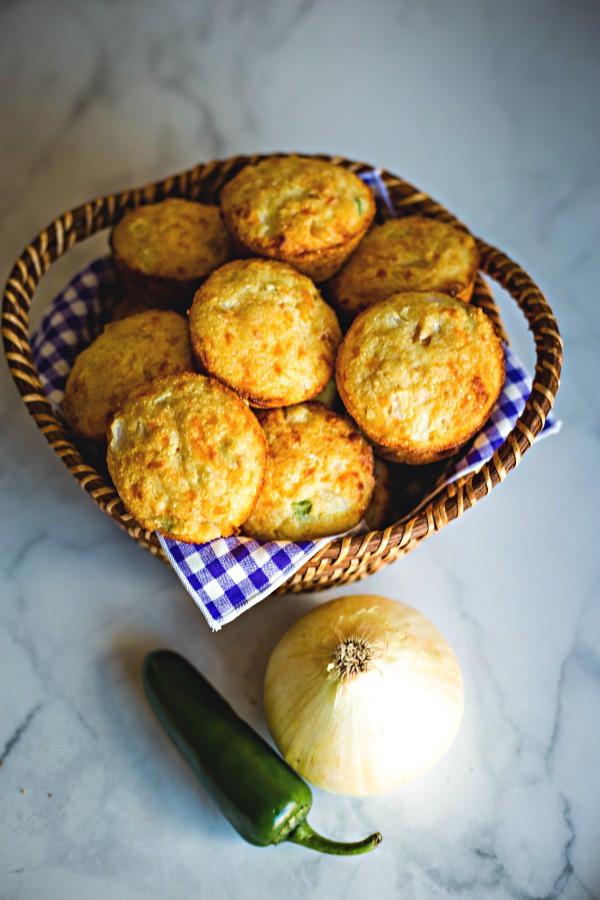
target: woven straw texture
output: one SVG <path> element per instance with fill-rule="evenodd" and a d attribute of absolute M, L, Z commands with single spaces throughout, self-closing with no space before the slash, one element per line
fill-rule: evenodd
<path fill-rule="evenodd" d="M 175 196 L 215 203 L 224 184 L 245 166 L 265 157 L 251 156 L 211 162 L 145 187 L 99 198 L 63 214 L 40 232 L 15 263 L 4 291 L 2 314 L 2 335 L 9 369 L 28 410 L 50 445 L 82 487 L 104 511 L 113 517 L 139 544 L 157 556 L 165 558 L 156 536 L 138 527 L 124 507 L 114 488 L 83 458 L 45 396 L 31 353 L 29 326 L 30 307 L 37 286 L 50 265 L 75 245 L 101 230 L 113 226 L 129 208 Z M 377 532 L 332 541 L 295 574 L 279 591 L 283 592 L 319 590 L 365 577 L 413 549 L 417 544 L 458 517 L 484 497 L 514 469 L 542 429 L 558 389 L 562 362 L 562 345 L 557 322 L 543 294 L 523 269 L 501 252 L 478 238 L 482 271 L 503 286 L 518 305 L 527 320 L 535 342 L 536 362 L 532 392 L 515 427 L 490 461 L 477 472 L 447 487 L 424 509 L 404 523 Z M 402 179 L 383 171 L 381 175 L 397 214 L 424 214 L 464 228 L 460 222 L 442 206 Z M 503 334 L 499 312 L 481 280 L 475 301 L 485 308 Z M 359 173 L 373 169 L 370 165 L 348 161 L 340 157 L 316 156 Z"/>

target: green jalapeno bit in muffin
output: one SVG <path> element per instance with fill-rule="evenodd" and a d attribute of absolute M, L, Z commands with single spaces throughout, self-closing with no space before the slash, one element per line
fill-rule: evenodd
<path fill-rule="evenodd" d="M 268 450 L 267 473 L 265 483 L 255 507 L 242 527 L 243 533 L 260 540 L 307 540 L 345 532 L 357 525 L 369 503 L 374 485 L 372 449 L 349 418 L 338 415 L 320 403 L 314 401 L 286 408 L 260 411 L 258 417 L 264 431 Z"/>

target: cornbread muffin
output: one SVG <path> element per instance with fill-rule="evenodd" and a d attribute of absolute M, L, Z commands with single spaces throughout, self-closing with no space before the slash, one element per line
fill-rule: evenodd
<path fill-rule="evenodd" d="M 392 524 L 392 510 L 393 506 L 392 495 L 392 480 L 388 468 L 382 460 L 375 459 L 374 469 L 375 475 L 375 485 L 371 501 L 363 517 L 370 530 L 381 530 Z"/>
<path fill-rule="evenodd" d="M 264 436 L 257 419 L 241 399 L 214 379 L 190 373 L 159 378 L 133 391 L 113 418 L 109 428 L 107 463 L 114 484 L 126 507 L 142 527 L 182 541 L 200 543 L 235 533 L 254 505 L 263 483 L 266 466 L 266 449 Z"/>
<path fill-rule="evenodd" d="M 358 244 L 370 225 L 375 213 L 375 203 L 372 193 L 359 177 L 340 166 L 314 159 L 292 156 L 283 158 L 271 158 L 244 168 L 222 189 L 220 198 L 223 218 L 227 229 L 246 254 L 278 259 L 289 263 L 317 282 L 331 277 Z"/>
<path fill-rule="evenodd" d="M 194 371 L 195 368 L 186 319 L 173 311 L 150 310 L 109 324 L 98 338 L 78 356 L 67 380 L 62 408 L 65 419 L 76 434 L 90 441 L 105 441 L 110 416 L 134 387 L 158 376 Z"/>
<path fill-rule="evenodd" d="M 391 220 L 373 228 L 328 286 L 333 301 L 343 312 L 352 317 L 394 293 L 426 290 L 448 293 L 466 301 L 471 297 L 479 263 L 479 255 L 476 244 L 472 236 L 438 220 L 415 216 Z"/>
<path fill-rule="evenodd" d="M 231 243 L 222 221 L 218 207 L 175 198 L 155 204 L 138 207 L 128 212 L 112 230 L 110 244 L 116 264 L 120 271 L 131 298 L 150 306 L 186 311 L 191 303 L 195 292 L 206 277 L 215 269 L 227 262 L 232 256 Z"/>
<path fill-rule="evenodd" d="M 341 334 L 335 313 L 322 299 L 320 293 L 309 279 L 284 263 L 259 259 L 234 261 L 220 268 L 208 279 L 196 295 L 189 316 L 190 334 L 195 355 L 202 370 L 216 377 L 255 406 L 274 407 L 294 404 L 313 397 L 324 388 L 333 374 L 337 350 L 341 341 Z"/>
<path fill-rule="evenodd" d="M 353 423 L 316 401 L 286 408 L 259 412 L 258 417 L 265 434 L 268 451 L 267 473 L 264 487 L 252 512 L 242 527 L 243 534 L 262 540 L 307 540 L 344 532 L 356 526 L 369 503 L 374 485 L 372 450 Z"/>
<path fill-rule="evenodd" d="M 503 347 L 492 323 L 481 310 L 447 295 L 437 293 L 415 292 L 394 295 L 361 313 L 353 323 L 341 346 L 336 365 L 336 381 L 345 407 L 374 445 L 378 454 L 393 461 L 414 464 L 433 462 L 455 452 L 484 425 L 503 385 L 505 373 Z"/>

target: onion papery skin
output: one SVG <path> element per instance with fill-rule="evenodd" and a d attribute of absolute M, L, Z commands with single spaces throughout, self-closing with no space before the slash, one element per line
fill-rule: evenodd
<path fill-rule="evenodd" d="M 264 706 L 269 729 L 284 758 L 297 772 L 317 787 L 338 794 L 362 796 L 384 793 L 401 787 L 428 771 L 447 751 L 458 732 L 464 709 L 464 688 L 460 666 L 448 642 L 425 616 L 403 603 L 380 596 L 354 595 L 324 603 L 297 621 L 278 642 L 269 659 L 264 683 Z M 361 641 L 373 651 L 366 670 L 344 679 L 334 664 L 336 648 L 345 640 Z"/>

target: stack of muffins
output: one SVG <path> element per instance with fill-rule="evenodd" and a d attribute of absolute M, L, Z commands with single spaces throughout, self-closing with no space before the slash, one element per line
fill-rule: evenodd
<path fill-rule="evenodd" d="M 99 444 L 106 441 L 108 470 L 125 505 L 142 527 L 179 540 L 199 543 L 240 532 L 261 540 L 307 540 L 349 531 L 363 519 L 373 531 L 391 524 L 393 492 L 387 462 L 422 466 L 456 453 L 485 423 L 504 383 L 504 350 L 489 318 L 469 303 L 478 269 L 478 251 L 471 235 L 435 220 L 412 216 L 374 225 L 375 203 L 370 189 L 349 170 L 314 159 L 289 156 L 248 165 L 223 187 L 219 207 L 176 199 L 137 208 L 124 216 L 111 233 L 111 250 L 127 291 L 102 334 L 78 356 L 67 383 L 62 413 L 76 435 Z"/>

